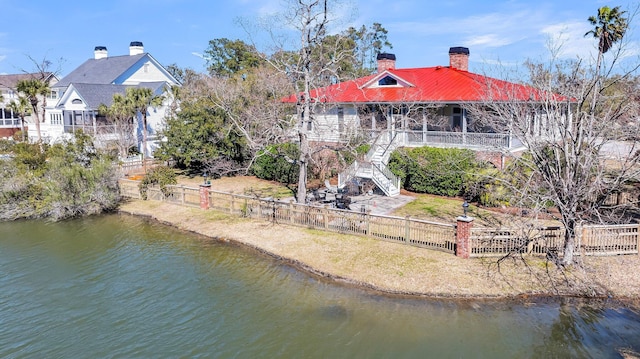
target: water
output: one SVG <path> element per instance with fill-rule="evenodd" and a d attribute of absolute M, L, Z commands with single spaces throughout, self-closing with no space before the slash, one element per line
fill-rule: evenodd
<path fill-rule="evenodd" d="M 580 302 L 557 301 L 538 303 L 436 300 L 393 298 L 331 283 L 312 277 L 255 252 L 233 244 L 216 242 L 135 217 L 111 215 L 54 224 L 34 221 L 0 223 L 0 358 L 257 358 L 462 358 L 619 357 L 619 349 L 640 351 L 640 312 L 622 307 Z"/>

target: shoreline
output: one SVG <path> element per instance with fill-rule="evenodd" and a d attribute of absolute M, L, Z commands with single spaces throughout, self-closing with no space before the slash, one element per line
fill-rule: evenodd
<path fill-rule="evenodd" d="M 527 257 L 527 262 L 507 261 L 497 267 L 497 258 L 463 259 L 446 253 L 357 236 L 330 233 L 282 224 L 245 219 L 212 210 L 204 210 L 160 202 L 137 200 L 122 201 L 117 211 L 125 214 L 146 217 L 167 225 L 212 239 L 241 245 L 280 261 L 288 265 L 322 279 L 374 292 L 381 295 L 412 298 L 466 300 L 540 300 L 566 298 L 612 301 L 637 306 L 640 298 L 640 280 L 632 274 L 640 272 L 640 256 L 587 257 L 581 266 L 563 272 L 547 265 L 543 258 Z M 628 274 L 619 278 L 611 273 Z M 629 287 L 628 279 L 634 282 Z"/>

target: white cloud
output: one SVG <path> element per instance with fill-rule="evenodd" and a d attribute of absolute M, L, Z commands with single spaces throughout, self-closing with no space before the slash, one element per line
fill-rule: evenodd
<path fill-rule="evenodd" d="M 493 47 L 499 47 L 509 45 L 515 41 L 506 37 L 502 37 L 497 34 L 485 34 L 487 35 L 472 36 L 463 41 L 464 45 L 470 47 L 478 46 Z"/>
<path fill-rule="evenodd" d="M 194 56 L 201 58 L 201 59 L 206 60 L 207 58 L 206 56 L 200 53 L 196 52 L 195 52 L 190 53 Z"/>
<path fill-rule="evenodd" d="M 540 29 L 540 34 L 544 36 L 548 42 L 545 44 L 553 50 L 557 50 L 559 57 L 564 58 L 588 58 L 594 56 L 596 51 L 595 45 L 596 41 L 590 36 L 584 37 L 585 33 L 589 30 L 588 23 L 575 21 L 573 22 L 567 22 L 551 24 L 547 25 Z"/>

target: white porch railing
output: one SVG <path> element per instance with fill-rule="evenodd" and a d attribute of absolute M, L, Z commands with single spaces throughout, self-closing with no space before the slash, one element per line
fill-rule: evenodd
<path fill-rule="evenodd" d="M 465 132 L 433 131 L 418 131 L 397 129 L 393 131 L 393 135 L 397 138 L 396 143 L 400 146 L 412 147 L 433 146 L 480 149 L 513 149 L 521 146 L 519 142 L 512 136 L 506 133 L 487 133 Z M 385 136 L 378 131 L 372 131 L 370 136 Z"/>

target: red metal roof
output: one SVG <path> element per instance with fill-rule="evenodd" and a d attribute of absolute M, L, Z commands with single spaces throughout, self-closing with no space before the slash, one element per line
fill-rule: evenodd
<path fill-rule="evenodd" d="M 544 92 L 529 86 L 513 83 L 449 67 L 439 66 L 435 67 L 400 69 L 389 69 L 384 72 L 318 89 L 312 90 L 311 97 L 316 101 L 328 103 L 401 103 L 413 102 L 420 103 L 455 103 L 492 101 L 535 100 L 540 100 Z M 378 81 L 386 76 L 390 76 L 398 81 L 398 86 L 378 86 Z M 296 95 L 292 95 L 282 100 L 291 104 L 296 102 Z"/>

